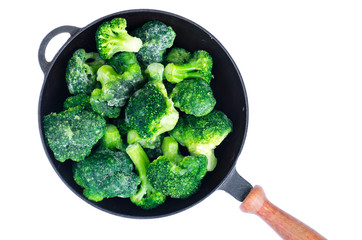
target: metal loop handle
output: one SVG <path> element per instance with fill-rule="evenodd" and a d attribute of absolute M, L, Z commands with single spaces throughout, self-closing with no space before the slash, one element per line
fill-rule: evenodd
<path fill-rule="evenodd" d="M 66 25 L 65 26 L 61 26 L 52 30 L 45 36 L 40 45 L 38 52 L 38 58 L 39 64 L 44 74 L 46 73 L 51 63 L 46 60 L 45 56 L 45 52 L 47 47 L 49 43 L 53 38 L 59 34 L 64 33 L 68 33 L 72 36 L 78 32 L 80 28 L 74 26 L 70 26 Z"/>

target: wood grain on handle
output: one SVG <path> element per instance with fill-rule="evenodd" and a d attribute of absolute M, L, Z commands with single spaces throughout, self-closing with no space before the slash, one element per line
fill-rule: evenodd
<path fill-rule="evenodd" d="M 295 218 L 285 212 L 277 207 L 273 204 L 267 199 L 263 190 L 260 186 L 255 186 L 248 195 L 242 203 L 240 207 L 242 211 L 255 214 L 260 217 L 274 229 L 283 239 L 290 240 L 321 240 L 326 239 L 314 230 Z"/>

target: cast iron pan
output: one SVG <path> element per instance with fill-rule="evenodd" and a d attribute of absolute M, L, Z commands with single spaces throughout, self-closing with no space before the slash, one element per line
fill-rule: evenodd
<path fill-rule="evenodd" d="M 284 239 L 325 239 L 313 230 L 279 209 L 268 201 L 259 186 L 254 187 L 240 176 L 235 169 L 235 164 L 241 151 L 246 136 L 248 121 L 248 106 L 246 92 L 242 78 L 237 67 L 229 54 L 217 39 L 199 25 L 183 17 L 164 11 L 145 9 L 139 9 L 119 12 L 101 18 L 82 28 L 71 26 L 61 26 L 51 31 L 41 42 L 38 55 L 39 64 L 45 76 L 40 96 L 38 113 L 40 134 L 45 151 L 53 167 L 59 176 L 70 189 L 86 202 L 106 212 L 124 217 L 137 218 L 150 218 L 163 217 L 177 213 L 197 204 L 216 190 L 220 189 L 229 193 L 239 201 L 243 201 L 241 209 L 246 212 L 254 213 L 260 216 L 278 232 Z M 69 94 L 65 81 L 65 71 L 67 63 L 75 50 L 83 48 L 87 51 L 96 51 L 94 38 L 96 30 L 102 22 L 110 20 L 115 17 L 122 17 L 127 19 L 127 30 L 130 31 L 142 25 L 149 20 L 160 20 L 173 28 L 177 35 L 173 46 L 184 48 L 192 52 L 196 50 L 203 49 L 210 53 L 214 62 L 213 72 L 214 78 L 211 84 L 217 103 L 215 108 L 224 112 L 232 121 L 234 127 L 233 131 L 215 151 L 219 163 L 213 172 L 209 172 L 203 180 L 200 190 L 188 199 L 169 199 L 162 205 L 152 210 L 144 210 L 131 203 L 129 199 L 113 198 L 97 202 L 90 201 L 83 196 L 82 189 L 74 182 L 72 173 L 70 160 L 61 163 L 55 159 L 52 152 L 45 143 L 42 118 L 51 112 L 58 112 L 62 110 L 63 102 Z M 47 46 L 51 39 L 61 33 L 69 33 L 70 37 L 50 63 L 45 58 L 45 53 Z"/>

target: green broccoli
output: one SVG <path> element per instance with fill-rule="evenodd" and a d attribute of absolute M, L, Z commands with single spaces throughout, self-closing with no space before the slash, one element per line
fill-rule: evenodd
<path fill-rule="evenodd" d="M 170 97 L 174 103 L 174 106 L 178 108 L 185 113 L 193 115 L 198 117 L 206 115 L 212 111 L 216 103 L 216 99 L 214 98 L 212 90 L 209 84 L 204 81 L 200 79 L 188 79 L 176 84 L 171 93 Z"/>
<path fill-rule="evenodd" d="M 94 111 L 104 117 L 115 118 L 116 118 L 120 115 L 121 111 L 121 108 L 119 107 L 113 106 L 109 106 L 107 102 L 108 101 L 103 100 L 102 97 L 102 90 L 97 88 L 95 89 L 94 89 L 90 97 L 90 104 L 93 110 Z"/>
<path fill-rule="evenodd" d="M 171 26 L 168 26 L 162 22 L 157 20 L 153 20 L 155 21 L 150 21 L 146 23 L 141 27 L 137 29 L 133 32 L 133 35 L 140 38 L 143 42 L 142 46 L 136 54 L 137 58 L 143 66 L 147 66 L 152 63 L 162 63 L 163 59 L 166 49 L 170 48 L 173 44 L 176 34 L 173 30 Z"/>
<path fill-rule="evenodd" d="M 129 35 L 126 29 L 127 23 L 126 19 L 122 18 L 113 18 L 112 20 L 102 23 L 98 28 L 95 35 L 96 45 L 98 51 L 100 55 L 103 59 L 110 59 L 115 53 L 120 52 L 138 52 L 142 45 L 142 39 Z"/>
<path fill-rule="evenodd" d="M 212 58 L 209 53 L 203 50 L 198 50 L 193 53 L 191 59 L 186 63 L 179 65 L 172 63 L 167 64 L 165 68 L 164 74 L 167 80 L 172 83 L 177 83 L 189 78 L 197 78 L 205 80 L 209 84 L 213 76 L 211 71 L 213 64 Z"/>
<path fill-rule="evenodd" d="M 157 146 L 157 147 L 150 149 L 152 148 L 144 148 L 144 150 L 151 161 L 157 158 L 162 155 L 162 151 L 161 146 Z"/>
<path fill-rule="evenodd" d="M 162 144 L 163 156 L 159 157 L 150 164 L 147 170 L 147 176 L 152 186 L 158 191 L 173 198 L 188 198 L 198 190 L 201 185 L 201 181 L 206 174 L 208 161 L 206 156 L 200 155 L 188 156 L 184 157 L 179 153 L 177 141 L 172 137 L 165 137 Z"/>
<path fill-rule="evenodd" d="M 101 149 L 94 152 L 82 161 L 73 164 L 73 176 L 76 183 L 80 186 L 84 188 L 83 195 L 88 199 L 97 202 L 107 198 L 118 197 L 127 198 L 135 194 L 137 191 L 138 186 L 141 182 L 139 176 L 133 172 L 134 166 L 128 155 L 124 152 L 120 151 L 112 151 L 108 149 Z"/>
<path fill-rule="evenodd" d="M 208 165 L 207 167 L 208 171 L 213 171 L 217 163 L 217 159 L 214 154 L 214 150 L 226 137 L 232 130 L 232 122 L 222 111 L 214 110 L 207 115 L 200 117 L 196 117 L 192 115 L 187 115 L 183 117 L 180 117 L 178 122 L 174 129 L 170 133 L 181 145 L 187 147 L 190 153 L 195 155 L 202 154 L 208 157 Z"/>
<path fill-rule="evenodd" d="M 107 124 L 106 127 L 106 131 L 104 135 L 100 140 L 100 148 L 106 148 L 114 151 L 122 149 L 123 145 L 122 141 L 121 136 L 116 126 L 112 124 Z"/>
<path fill-rule="evenodd" d="M 124 139 L 127 144 L 131 144 L 138 143 L 144 148 L 147 153 L 150 152 L 154 160 L 154 156 L 160 152 L 161 143 L 163 138 L 162 134 L 157 136 L 153 139 L 142 139 L 135 130 L 131 129 L 126 123 L 124 116 L 123 116 L 116 119 L 115 119 L 114 123 L 117 128 L 118 129 L 122 139 Z"/>
<path fill-rule="evenodd" d="M 106 103 L 110 106 L 120 107 L 124 106 L 129 97 L 133 94 L 134 91 L 132 74 L 127 71 L 122 74 L 118 74 L 110 65 L 103 65 L 97 72 L 97 81 L 101 82 L 102 88 L 101 99 L 108 102 Z"/>
<path fill-rule="evenodd" d="M 117 128 L 118 129 L 120 134 L 122 138 L 126 139 L 127 137 L 127 133 L 131 130 L 127 125 L 125 120 L 125 116 L 122 114 L 121 116 L 115 119 L 114 119 L 113 123 Z M 123 111 L 122 113 L 124 113 Z"/>
<path fill-rule="evenodd" d="M 142 85 L 144 81 L 142 71 L 140 66 L 137 60 L 135 53 L 131 52 L 123 52 L 115 54 L 111 59 L 108 60 L 108 64 L 113 67 L 115 71 L 119 74 L 123 74 L 127 71 L 130 76 L 131 80 L 131 84 L 132 84 L 135 90 L 136 90 Z"/>
<path fill-rule="evenodd" d="M 138 143 L 144 148 L 153 149 L 161 146 L 161 135 L 157 135 L 151 138 L 147 138 L 145 139 L 139 136 L 138 132 L 136 130 L 132 129 L 128 131 L 127 136 L 127 143 L 130 144 Z"/>
<path fill-rule="evenodd" d="M 162 80 L 156 77 L 155 79 L 148 82 L 131 97 L 125 109 L 125 115 L 126 123 L 131 129 L 135 130 L 141 139 L 153 141 L 158 135 L 173 129 L 177 122 L 179 115 L 178 111 L 174 108 L 173 103 L 168 97 L 166 89 L 162 82 Z M 162 76 L 162 74 L 150 74 L 153 76 Z M 164 68 L 155 68 L 161 71 Z"/>
<path fill-rule="evenodd" d="M 44 131 L 45 138 L 49 147 L 53 152 L 55 157 L 58 161 L 63 162 L 68 159 L 75 161 L 80 161 L 82 160 L 91 153 L 92 148 L 104 134 L 106 130 L 106 121 L 99 114 L 82 109 L 79 105 L 78 107 L 71 108 L 58 113 L 51 113 L 43 117 Z"/>
<path fill-rule="evenodd" d="M 90 98 L 87 94 L 83 93 L 75 95 L 73 95 L 65 99 L 64 103 L 63 104 L 64 110 L 78 106 L 80 106 L 85 109 L 91 111 L 92 111 L 92 108 L 90 104 Z"/>
<path fill-rule="evenodd" d="M 83 93 L 90 94 L 95 87 L 96 83 L 96 73 L 99 67 L 100 67 L 104 64 L 104 60 L 100 57 L 98 53 L 92 52 L 87 53 L 84 49 L 79 49 L 74 52 L 67 65 L 66 70 L 65 76 L 68 89 L 71 94 L 76 94 Z"/>
<path fill-rule="evenodd" d="M 182 48 L 175 47 L 170 50 L 165 57 L 164 61 L 165 65 L 170 64 L 168 63 L 173 63 L 177 65 L 179 65 L 184 64 L 190 60 L 191 54 L 191 53 L 186 50 Z M 171 93 L 175 85 L 170 82 L 166 80 L 164 80 L 164 84 L 167 90 L 168 94 L 172 94 Z"/>
<path fill-rule="evenodd" d="M 163 80 L 164 66 L 160 63 L 150 63 L 152 64 L 148 65 L 145 71 L 145 75 L 147 76 L 149 81 L 155 80 L 156 81 L 161 81 Z"/>
<path fill-rule="evenodd" d="M 183 48 L 174 47 L 173 49 L 172 47 L 165 57 L 165 62 L 166 64 L 171 63 L 178 65 L 184 64 L 189 61 L 191 57 L 191 53 L 186 50 Z"/>
<path fill-rule="evenodd" d="M 155 190 L 150 183 L 147 177 L 147 169 L 150 163 L 148 156 L 146 154 L 140 145 L 136 143 L 136 144 L 129 145 L 126 149 L 127 154 L 128 154 L 134 164 L 139 176 L 141 180 L 141 184 L 138 192 L 130 197 L 131 202 L 140 207 L 144 209 L 152 209 L 164 203 L 166 199 L 165 195 Z"/>
<path fill-rule="evenodd" d="M 136 56 L 134 52 L 120 52 L 115 54 L 108 60 L 107 61 L 106 65 L 107 64 L 113 67 L 117 72 L 117 73 L 121 74 L 125 72 L 129 66 L 135 64 L 139 65 Z"/>
<path fill-rule="evenodd" d="M 162 64 L 158 63 L 152 63 L 146 68 L 145 73 L 146 77 L 147 76 L 149 81 L 156 80 L 162 81 L 166 89 L 167 94 L 169 95 L 172 91 L 175 85 L 163 79 L 164 66 Z"/>

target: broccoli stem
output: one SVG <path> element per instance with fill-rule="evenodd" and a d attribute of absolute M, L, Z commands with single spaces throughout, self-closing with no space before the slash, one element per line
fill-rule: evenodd
<path fill-rule="evenodd" d="M 129 144 L 133 144 L 139 141 L 140 139 L 141 141 L 141 138 L 137 132 L 136 130 L 130 130 L 129 132 L 128 130 L 127 137 L 127 143 Z"/>
<path fill-rule="evenodd" d="M 114 46 L 115 52 L 121 52 L 119 51 L 126 52 L 138 52 L 142 45 L 142 43 L 141 39 L 126 34 L 121 37 L 117 36 L 115 38 L 111 39 L 111 41 Z"/>
<path fill-rule="evenodd" d="M 149 189 L 150 185 L 149 181 L 148 181 L 146 173 L 147 173 L 147 168 L 150 163 L 148 156 L 146 154 L 142 148 L 138 143 L 137 143 L 129 145 L 126 149 L 126 152 L 129 156 L 134 164 L 140 178 L 141 182 L 140 188 L 138 192 L 134 195 L 130 197 L 133 202 L 140 202 L 141 200 L 147 192 L 147 189 Z"/>
<path fill-rule="evenodd" d="M 186 77 L 184 78 L 202 78 L 203 76 L 203 74 L 199 71 L 188 71 L 190 72 L 186 72 L 185 75 Z"/>
<path fill-rule="evenodd" d="M 164 80 L 163 79 L 164 66 L 162 64 L 158 63 L 152 63 L 146 68 L 145 73 L 149 76 L 150 80 L 160 81 Z"/>
<path fill-rule="evenodd" d="M 175 162 L 175 163 L 182 160 L 183 156 L 179 153 L 179 147 L 178 143 L 173 137 L 169 136 L 164 138 L 161 147 L 162 151 L 164 156 L 171 160 Z"/>
<path fill-rule="evenodd" d="M 195 64 L 193 63 L 184 63 L 186 64 L 178 65 L 174 65 L 177 72 L 180 73 L 185 73 L 191 71 L 200 70 L 199 68 L 195 67 Z"/>
<path fill-rule="evenodd" d="M 194 67 L 194 66 L 190 64 L 176 65 L 172 63 L 169 63 L 165 68 L 165 69 L 164 73 L 167 80 L 172 83 L 176 83 L 180 82 L 184 79 L 188 72 L 196 70 L 199 70 Z"/>
<path fill-rule="evenodd" d="M 201 70 L 199 68 L 194 66 L 194 64 L 188 63 L 181 65 L 176 65 L 172 63 L 169 63 L 165 68 L 165 76 L 168 81 L 172 83 L 177 83 L 182 81 L 186 78 L 198 78 L 202 77 L 202 73 L 201 73 L 197 70 Z"/>
<path fill-rule="evenodd" d="M 179 116 L 179 112 L 172 106 L 168 114 L 161 119 L 161 125 L 162 125 L 158 130 L 159 134 L 161 134 L 165 132 L 167 132 L 173 129 L 177 123 Z M 165 91 L 166 93 L 166 88 Z"/>
<path fill-rule="evenodd" d="M 141 146 L 137 143 L 129 145 L 126 149 L 126 151 L 129 156 L 134 164 L 141 180 L 143 185 L 146 181 L 148 183 L 146 174 L 148 165 L 150 164 L 150 161 L 147 155 Z"/>
<path fill-rule="evenodd" d="M 141 185 L 139 191 L 135 194 L 130 197 L 132 202 L 140 202 L 144 196 L 145 195 L 147 194 L 147 189 L 151 188 L 150 187 L 150 183 L 147 181 L 145 182 L 141 177 Z"/>
<path fill-rule="evenodd" d="M 139 175 L 141 182 L 140 188 L 137 193 L 131 196 L 130 199 L 133 203 L 145 209 L 150 209 L 156 207 L 164 202 L 166 198 L 163 194 L 156 191 L 155 190 L 150 183 L 147 177 L 147 169 L 150 163 L 149 159 L 142 147 L 137 143 L 136 144 L 132 144 L 127 147 L 126 151 L 129 156 L 134 164 Z"/>
<path fill-rule="evenodd" d="M 194 150 L 196 151 L 191 150 L 192 154 L 196 155 L 201 154 L 206 156 L 208 160 L 207 170 L 209 171 L 213 171 L 215 168 L 217 164 L 217 159 L 214 153 L 214 149 L 209 149 L 205 148 L 205 149 L 200 148 L 198 149 Z"/>

